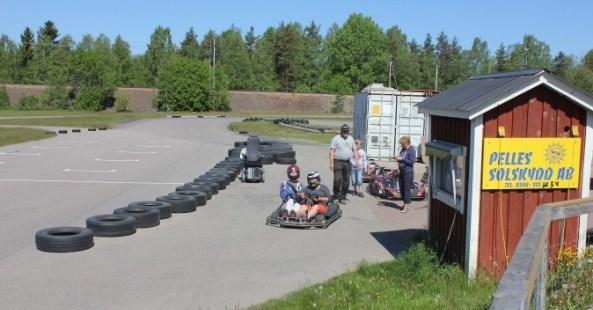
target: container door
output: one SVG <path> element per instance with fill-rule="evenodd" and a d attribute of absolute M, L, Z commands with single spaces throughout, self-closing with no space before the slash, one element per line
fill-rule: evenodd
<path fill-rule="evenodd" d="M 418 112 L 417 104 L 427 98 L 423 95 L 403 94 L 398 97 L 398 111 L 397 115 L 398 119 L 397 134 L 397 138 L 396 143 L 400 137 L 405 135 L 410 136 L 411 143 L 417 150 L 422 138 L 425 134 L 425 115 Z M 399 143 L 396 146 L 396 153 L 399 153 Z"/>
<path fill-rule="evenodd" d="M 366 147 L 367 157 L 371 159 L 380 160 L 389 160 L 394 158 L 395 115 L 395 97 L 391 94 L 375 93 L 377 94 L 369 93 L 368 98 L 367 129 Z"/>

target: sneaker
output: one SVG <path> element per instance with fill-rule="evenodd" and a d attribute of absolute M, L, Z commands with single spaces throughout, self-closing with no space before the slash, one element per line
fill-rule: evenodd
<path fill-rule="evenodd" d="M 362 198 L 364 198 L 364 195 L 361 191 L 359 194 L 358 192 L 358 196 Z"/>
<path fill-rule="evenodd" d="M 338 202 L 341 204 L 345 205 L 346 203 L 347 205 L 347 200 L 345 199 L 340 199 Z"/>
<path fill-rule="evenodd" d="M 295 217 L 297 216 L 296 212 L 294 211 L 290 211 L 289 216 L 294 218 Z"/>

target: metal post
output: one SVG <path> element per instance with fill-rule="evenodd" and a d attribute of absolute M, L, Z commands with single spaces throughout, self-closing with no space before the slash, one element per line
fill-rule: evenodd
<path fill-rule="evenodd" d="M 435 71 L 435 86 L 434 88 L 435 92 L 438 91 L 438 80 L 439 70 L 439 66 L 440 65 L 436 64 Z"/>
<path fill-rule="evenodd" d="M 388 83 L 388 87 L 391 88 L 391 83 L 392 71 L 392 67 L 393 61 L 390 60 L 389 63 L 389 70 Z"/>
<path fill-rule="evenodd" d="M 213 80 L 213 90 L 215 90 L 216 86 L 216 81 L 215 83 L 216 77 L 216 39 L 214 35 L 213 37 L 213 71 L 214 75 Z"/>

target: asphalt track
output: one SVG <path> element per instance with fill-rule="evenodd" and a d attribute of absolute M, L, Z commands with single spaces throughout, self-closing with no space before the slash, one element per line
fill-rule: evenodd
<path fill-rule="evenodd" d="M 150 200 L 173 191 L 177 185 L 189 181 L 205 172 L 224 157 L 234 141 L 246 139 L 225 129 L 230 119 L 208 118 L 181 118 L 138 121 L 107 131 L 72 133 L 48 139 L 0 148 L 0 309 L 226 309 L 242 308 L 288 293 L 301 287 L 322 281 L 354 268 L 363 261 L 372 262 L 390 259 L 403 248 L 406 241 L 426 223 L 426 202 L 417 203 L 409 213 L 401 214 L 389 203 L 381 204 L 373 197 L 355 198 L 343 208 L 344 216 L 326 230 L 282 229 L 264 225 L 265 219 L 279 204 L 278 185 L 285 176 L 285 165 L 266 166 L 266 184 L 244 184 L 236 181 L 195 212 L 186 214 L 175 214 L 157 227 L 139 230 L 135 235 L 118 238 L 95 238 L 95 247 L 82 252 L 58 254 L 36 251 L 33 234 L 40 229 L 56 226 L 84 226 L 86 218 L 93 215 L 106 214 L 133 201 Z M 302 143 L 294 143 L 301 171 L 320 170 L 322 182 L 329 185 L 331 177 L 327 164 L 328 146 Z"/>

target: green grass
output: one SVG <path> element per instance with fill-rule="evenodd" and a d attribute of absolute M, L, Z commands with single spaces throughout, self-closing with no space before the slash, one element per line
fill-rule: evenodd
<path fill-rule="evenodd" d="M 43 139 L 55 136 L 55 133 L 49 133 L 43 130 L 27 128 L 0 128 L 0 146 L 2 146 Z"/>
<path fill-rule="evenodd" d="M 54 126 L 77 127 L 106 127 L 110 128 L 122 123 L 148 118 L 157 118 L 167 115 L 163 113 L 135 113 L 93 112 L 73 113 L 57 113 L 57 111 L 42 111 L 48 113 L 40 113 L 41 111 L 34 111 L 37 113 L 32 113 L 9 115 L 4 115 L 4 113 L 0 113 L 0 117 L 5 116 L 33 116 L 37 118 L 5 119 L 0 119 L 0 125 L 17 125 L 40 126 Z M 71 117 L 54 117 L 57 115 L 65 115 Z M 41 118 L 41 116 L 51 116 L 47 118 Z"/>
<path fill-rule="evenodd" d="M 547 300 L 546 305 L 548 309 L 590 309 L 593 304 L 593 285 L 590 284 L 593 277 L 593 246 L 587 246 L 581 258 L 579 257 L 578 252 L 575 248 L 570 247 L 561 251 L 556 264 L 547 276 Z"/>
<path fill-rule="evenodd" d="M 305 140 L 319 143 L 328 144 L 336 133 L 320 133 L 304 131 L 286 127 L 264 121 L 249 121 L 247 122 L 234 122 L 229 124 L 228 129 L 234 132 L 246 131 L 264 136 L 290 139 Z"/>
<path fill-rule="evenodd" d="M 354 271 L 333 278 L 326 282 L 305 288 L 280 299 L 271 300 L 263 304 L 252 307 L 254 309 L 391 309 L 488 309 L 495 289 L 495 282 L 487 278 L 480 278 L 468 282 L 462 270 L 457 265 L 439 265 L 437 255 L 422 243 L 417 243 L 396 259 L 388 262 L 373 264 L 362 264 Z"/>

